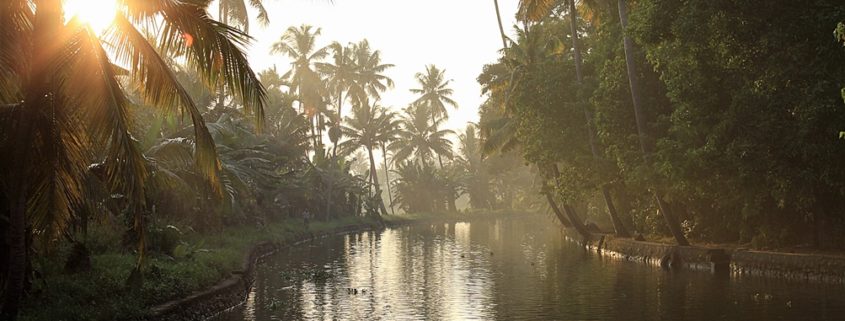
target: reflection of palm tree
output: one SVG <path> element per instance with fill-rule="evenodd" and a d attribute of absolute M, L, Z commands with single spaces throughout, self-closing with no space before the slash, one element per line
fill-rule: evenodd
<path fill-rule="evenodd" d="M 425 166 L 428 166 L 429 162 L 434 155 L 441 155 L 452 158 L 452 142 L 446 137 L 455 133 L 451 130 L 438 130 L 437 127 L 444 121 L 441 119 L 433 123 L 428 122 L 432 118 L 425 108 L 410 106 L 405 109 L 405 114 L 400 122 L 402 126 L 402 130 L 398 132 L 397 138 L 393 143 L 389 144 L 388 149 L 394 152 L 393 163 L 400 163 L 412 156 Z"/>
<path fill-rule="evenodd" d="M 328 47 L 318 47 L 315 39 L 322 33 L 320 28 L 315 29 L 307 24 L 299 27 L 289 27 L 277 42 L 272 45 L 271 53 L 285 55 L 293 59 L 290 71 L 283 77 L 290 80 L 291 90 L 297 93 L 302 110 L 312 122 L 312 132 L 315 148 L 321 145 L 322 134 L 317 131 L 322 128 L 322 115 L 325 110 L 323 100 L 325 88 L 322 80 L 319 75 L 314 69 L 314 64 L 328 56 Z"/>
<path fill-rule="evenodd" d="M 201 4 L 192 2 L 145 2 L 123 1 L 121 10 L 102 40 L 90 29 L 74 20 L 64 23 L 61 1 L 38 1 L 36 7 L 17 0 L 0 11 L 0 28 L 5 36 L 0 46 L 0 104 L 16 106 L 0 110 L 0 118 L 7 122 L 0 137 L 0 147 L 11 153 L 0 161 L 0 179 L 5 199 L 11 200 L 8 224 L 11 258 L 8 266 L 2 319 L 12 319 L 17 313 L 25 281 L 28 246 L 28 229 L 50 239 L 62 236 L 75 214 L 74 210 L 84 199 L 84 174 L 91 162 L 100 161 L 101 176 L 112 193 L 124 195 L 134 222 L 134 230 L 139 233 L 139 267 L 142 263 L 145 246 L 144 224 L 145 188 L 150 177 L 145 159 L 137 143 L 131 135 L 129 101 L 116 74 L 115 65 L 125 66 L 125 74 L 146 104 L 172 111 L 180 110 L 192 118 L 195 138 L 194 159 L 201 176 L 212 183 L 213 189 L 220 195 L 219 174 L 221 170 L 213 140 L 194 101 L 178 81 L 162 56 L 177 53 L 183 55 L 188 66 L 199 71 L 205 83 L 215 83 L 219 80 L 242 100 L 247 110 L 263 118 L 264 91 L 247 62 L 241 46 L 248 42 L 248 36 L 211 19 Z M 157 45 L 152 45 L 139 26 L 158 24 L 161 37 Z"/>

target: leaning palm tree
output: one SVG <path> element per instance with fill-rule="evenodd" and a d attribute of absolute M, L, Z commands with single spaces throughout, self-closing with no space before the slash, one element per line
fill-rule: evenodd
<path fill-rule="evenodd" d="M 583 86 L 583 59 L 582 59 L 578 28 L 578 11 L 574 0 L 564 0 L 569 12 L 570 37 L 572 42 L 572 55 L 575 65 L 576 79 L 579 86 Z M 551 10 L 560 3 L 550 0 L 521 0 L 519 10 L 521 19 L 537 22 L 548 16 Z M 588 144 L 590 148 L 592 156 L 595 162 L 600 162 L 602 157 L 599 151 L 594 124 L 595 120 L 589 107 L 584 102 L 579 102 L 582 108 L 584 114 L 586 127 L 588 132 Z M 611 219 L 616 234 L 623 237 L 629 237 L 630 235 L 618 215 L 610 194 L 609 189 L 605 183 L 600 188 L 608 210 L 608 214 Z"/>
<path fill-rule="evenodd" d="M 634 58 L 634 44 L 627 29 L 627 6 L 624 0 L 618 0 L 617 3 L 621 27 L 623 30 L 623 45 L 627 69 L 627 73 L 634 112 L 639 143 L 644 162 L 648 163 L 652 150 L 651 146 L 647 142 L 647 135 L 645 132 L 645 116 L 642 111 L 642 102 L 641 89 L 638 80 L 638 75 L 636 71 L 636 62 Z M 666 203 L 658 190 L 652 189 L 653 196 L 664 219 L 671 233 L 679 245 L 686 246 L 690 244 L 686 238 L 676 216 L 671 212 L 668 204 Z"/>
<path fill-rule="evenodd" d="M 248 36 L 209 17 L 203 1 L 158 2 L 119 0 L 119 13 L 101 39 L 87 26 L 73 19 L 65 23 L 62 1 L 56 0 L 12 0 L 4 2 L 0 15 L 0 81 L 0 119 L 4 122 L 0 136 L 0 148 L 9 152 L 0 162 L 0 179 L 4 196 L 10 201 L 9 230 L 10 257 L 1 315 L 3 319 L 14 319 L 22 297 L 30 236 L 42 236 L 46 244 L 65 233 L 78 205 L 84 197 L 83 176 L 91 162 L 101 163 L 102 178 L 113 193 L 126 196 L 139 238 L 139 268 L 144 254 L 144 225 L 145 187 L 149 177 L 148 168 L 137 142 L 130 134 L 129 101 L 119 77 L 123 76 L 139 91 L 144 103 L 174 112 L 179 110 L 190 117 L 194 126 L 195 145 L 194 158 L 199 170 L 218 194 L 220 165 L 211 136 L 196 105 L 177 80 L 163 56 L 181 55 L 188 66 L 198 71 L 204 82 L 210 87 L 221 81 L 244 102 L 244 107 L 262 119 L 265 92 L 246 60 L 242 47 L 250 42 Z M 157 25 L 157 44 L 145 36 L 144 26 Z"/>
<path fill-rule="evenodd" d="M 408 159 L 412 156 L 424 166 L 428 166 L 433 157 L 442 155 L 448 158 L 452 158 L 452 143 L 448 136 L 456 134 L 451 130 L 438 130 L 438 126 L 442 123 L 442 119 L 433 123 L 428 122 L 431 118 L 430 114 L 427 109 L 417 106 L 410 106 L 405 109 L 405 113 L 400 121 L 402 128 L 394 142 L 390 143 L 387 148 L 394 152 L 393 162 L 398 164 Z"/>

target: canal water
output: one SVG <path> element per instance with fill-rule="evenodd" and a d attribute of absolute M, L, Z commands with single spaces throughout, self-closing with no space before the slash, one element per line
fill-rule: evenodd
<path fill-rule="evenodd" d="M 376 231 L 334 236 L 286 249 L 270 257 L 258 267 L 255 283 L 244 304 L 215 318 L 219 321 L 316 320 L 845 320 L 845 286 L 750 277 L 734 278 L 699 272 L 666 272 L 651 266 L 601 257 L 566 241 L 553 220 L 532 216 L 522 219 L 496 219 L 450 224 L 420 224 Z"/>

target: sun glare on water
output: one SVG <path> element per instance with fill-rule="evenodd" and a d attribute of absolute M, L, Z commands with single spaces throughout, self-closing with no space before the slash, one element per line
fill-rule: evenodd
<path fill-rule="evenodd" d="M 64 6 L 65 16 L 68 21 L 74 17 L 91 26 L 94 31 L 99 34 L 108 28 L 113 22 L 117 9 L 116 0 L 64 0 Z"/>

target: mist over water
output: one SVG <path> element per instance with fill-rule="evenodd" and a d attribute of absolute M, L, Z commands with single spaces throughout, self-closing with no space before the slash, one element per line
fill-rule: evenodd
<path fill-rule="evenodd" d="M 840 286 L 750 278 L 735 279 L 698 272 L 667 272 L 640 264 L 603 258 L 567 242 L 553 222 L 544 217 L 531 216 L 524 219 L 495 219 L 453 224 L 425 224 L 331 237 L 283 250 L 258 267 L 256 281 L 245 303 L 215 319 L 219 321 L 262 320 L 834 320 L 845 311 L 845 290 Z"/>

